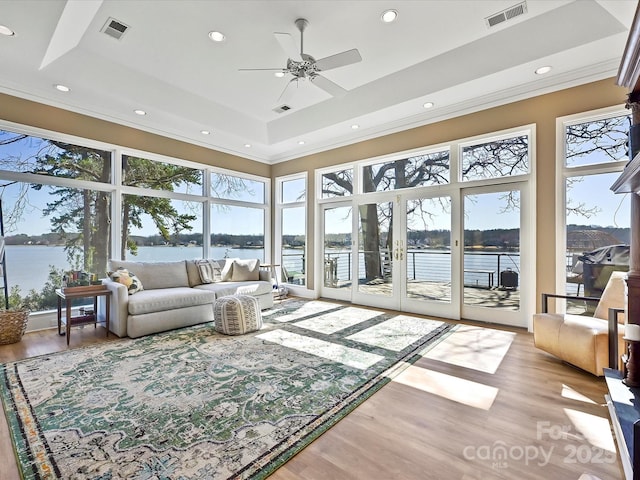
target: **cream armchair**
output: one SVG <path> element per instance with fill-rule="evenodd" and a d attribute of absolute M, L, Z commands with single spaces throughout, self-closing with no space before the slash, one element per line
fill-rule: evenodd
<path fill-rule="evenodd" d="M 625 284 L 626 272 L 613 272 L 600 298 L 546 294 L 542 294 L 542 312 L 533 316 L 533 326 L 534 342 L 536 347 L 554 355 L 564 361 L 598 376 L 603 376 L 603 367 L 618 368 L 618 353 L 624 349 L 623 335 L 625 315 L 621 315 L 625 310 Z M 593 317 L 572 314 L 548 313 L 548 298 L 575 299 L 598 303 Z"/>

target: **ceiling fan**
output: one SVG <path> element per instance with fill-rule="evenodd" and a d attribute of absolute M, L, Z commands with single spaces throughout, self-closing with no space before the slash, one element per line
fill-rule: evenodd
<path fill-rule="evenodd" d="M 363 59 L 357 49 L 352 49 L 317 60 L 311 55 L 304 53 L 304 31 L 309 24 L 305 18 L 299 18 L 294 22 L 300 32 L 300 51 L 298 51 L 292 36 L 287 33 L 273 33 L 276 39 L 288 57 L 286 68 L 251 68 L 239 69 L 243 71 L 251 71 L 264 70 L 279 71 L 285 74 L 290 74 L 294 77 L 289 81 L 278 99 L 279 102 L 295 83 L 296 87 L 299 82 L 307 79 L 313 84 L 333 96 L 338 97 L 344 96 L 348 91 L 320 74 L 321 72 L 359 62 Z"/>

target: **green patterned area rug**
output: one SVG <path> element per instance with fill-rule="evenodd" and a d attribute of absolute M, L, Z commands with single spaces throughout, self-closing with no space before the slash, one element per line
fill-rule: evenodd
<path fill-rule="evenodd" d="M 226 479 L 265 478 L 386 383 L 396 373 L 440 340 L 453 326 L 437 321 L 326 302 L 290 299 L 263 313 L 265 325 L 261 331 L 235 338 L 215 333 L 211 323 L 136 339 L 126 339 L 1 365 L 0 390 L 23 479 L 81 479 L 104 480 L 127 479 Z"/>

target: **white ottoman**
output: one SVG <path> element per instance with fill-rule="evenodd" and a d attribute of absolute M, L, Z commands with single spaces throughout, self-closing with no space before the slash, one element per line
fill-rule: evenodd
<path fill-rule="evenodd" d="M 214 312 L 215 330 L 226 335 L 239 335 L 255 331 L 261 329 L 263 325 L 259 302 L 257 298 L 249 295 L 234 295 L 218 298 L 214 304 Z"/>

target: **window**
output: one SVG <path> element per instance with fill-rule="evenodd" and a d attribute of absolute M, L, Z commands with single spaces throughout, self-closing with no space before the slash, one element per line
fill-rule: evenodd
<path fill-rule="evenodd" d="M 91 272 L 103 272 L 111 252 L 109 240 L 112 196 L 108 184 L 111 180 L 111 151 L 71 142 L 66 138 L 56 140 L 0 129 L 0 169 L 12 175 L 0 175 L 0 186 L 6 247 L 7 279 L 10 290 L 10 306 L 25 305 L 33 311 L 51 309 L 56 306 L 55 288 L 59 287 L 64 273 L 71 270 L 83 270 Z"/>
<path fill-rule="evenodd" d="M 94 148 L 7 131 L 0 129 L 0 169 L 13 172 L 34 173 L 38 175 L 106 183 L 111 182 L 111 152 Z"/>
<path fill-rule="evenodd" d="M 211 211 L 211 236 L 209 257 L 214 259 L 229 258 L 259 258 L 261 262 L 265 262 L 265 210 L 258 208 L 220 204 L 213 204 Z"/>
<path fill-rule="evenodd" d="M 166 158 L 143 152 L 121 154 L 115 147 L 63 136 L 48 139 L 44 136 L 0 130 L 0 191 L 5 231 L 8 284 L 11 290 L 10 301 L 11 306 L 26 304 L 33 312 L 56 308 L 55 289 L 60 286 L 63 273 L 70 270 L 84 270 L 105 277 L 109 258 L 148 261 L 168 261 L 229 256 L 265 259 L 269 220 L 268 179 L 208 168 L 177 159 Z"/>
<path fill-rule="evenodd" d="M 197 259 L 203 257 L 203 240 L 202 203 L 192 202 L 159 197 L 152 197 L 133 195 L 124 195 L 122 202 L 122 243 L 121 259 L 140 261 L 176 261 L 188 259 Z"/>
<path fill-rule="evenodd" d="M 280 178 L 276 180 L 279 200 L 276 205 L 276 219 L 278 226 L 276 233 L 279 237 L 278 246 L 280 252 L 281 278 L 283 282 L 295 285 L 306 285 L 306 175 L 296 175 L 298 176 Z"/>
<path fill-rule="evenodd" d="M 128 155 L 122 155 L 122 181 L 123 185 L 150 189 L 184 193 L 202 194 L 202 184 L 203 172 L 200 170 L 180 165 L 152 160 Z"/>
<path fill-rule="evenodd" d="M 627 162 L 627 136 L 629 125 L 629 114 L 616 112 L 589 116 L 583 115 L 562 122 L 562 132 L 565 148 L 560 177 L 564 183 L 563 188 L 564 196 L 565 244 L 562 248 L 564 259 L 559 262 L 564 271 L 567 294 L 599 297 L 612 271 L 617 270 L 628 270 L 628 255 L 630 239 L 630 203 L 628 195 L 616 195 L 610 189 Z M 601 256 L 603 260 L 595 260 Z"/>
<path fill-rule="evenodd" d="M 363 166 L 363 193 L 445 184 L 450 182 L 449 150 L 445 150 L 416 156 L 367 166 Z"/>
<path fill-rule="evenodd" d="M 218 199 L 235 200 L 254 203 L 265 203 L 265 182 L 232 175 L 227 173 L 213 172 L 211 175 L 211 196 Z"/>
<path fill-rule="evenodd" d="M 466 145 L 462 147 L 462 154 L 461 177 L 462 181 L 468 181 L 515 176 L 529 173 L 529 146 L 528 135 L 521 135 L 479 144 Z"/>
<path fill-rule="evenodd" d="M 353 168 L 346 169 L 322 174 L 321 189 L 321 198 L 345 197 L 353 194 Z"/>

